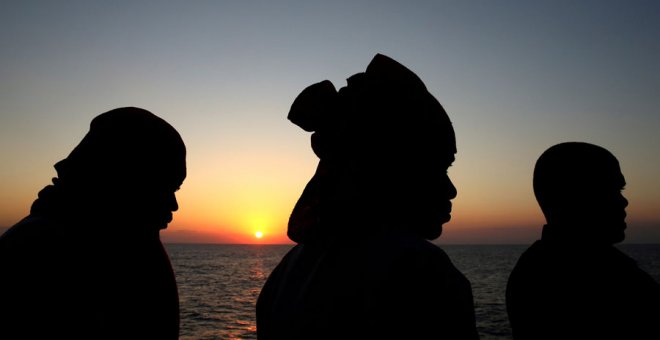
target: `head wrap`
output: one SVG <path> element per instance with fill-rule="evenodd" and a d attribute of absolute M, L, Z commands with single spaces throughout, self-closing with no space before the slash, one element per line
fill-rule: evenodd
<path fill-rule="evenodd" d="M 155 168 L 159 168 L 159 172 L 151 175 L 185 177 L 185 145 L 177 131 L 166 121 L 146 110 L 133 107 L 125 107 L 112 110 L 95 117 L 90 124 L 90 130 L 83 139 L 65 159 L 56 164 L 58 176 L 61 180 L 67 180 L 78 181 L 89 176 L 103 176 L 122 177 L 122 182 L 144 171 L 151 171 Z"/>
<path fill-rule="evenodd" d="M 377 190 L 363 189 L 372 192 L 372 198 L 365 198 L 364 193 L 354 192 L 358 186 L 370 187 L 359 174 L 369 174 L 370 181 L 386 180 L 394 184 L 400 176 L 414 174 L 415 170 L 408 167 L 407 160 L 417 157 L 425 157 L 443 148 L 452 154 L 456 152 L 454 132 L 450 120 L 440 103 L 429 93 L 421 80 L 413 72 L 387 56 L 377 54 L 364 72 L 348 77 L 347 86 L 337 91 L 331 82 L 326 80 L 310 86 L 301 92 L 292 105 L 287 118 L 306 131 L 314 132 L 311 137 L 313 151 L 321 159 L 316 173 L 308 184 L 294 209 L 289 222 L 288 236 L 294 241 L 302 243 L 334 233 L 329 224 L 335 223 L 337 219 L 358 217 L 358 206 L 368 205 L 370 200 L 395 199 L 392 194 L 389 198 L 377 197 Z M 354 185 L 345 186 L 352 181 L 363 181 Z"/>
<path fill-rule="evenodd" d="M 52 180 L 54 184 L 41 191 L 38 200 L 32 205 L 32 213 L 60 213 L 71 208 L 80 211 L 84 209 L 81 204 L 92 204 L 101 198 L 105 201 L 115 200 L 120 195 L 129 195 L 136 185 L 162 185 L 162 179 L 183 180 L 186 175 L 185 156 L 186 152 L 184 143 L 177 131 L 168 123 L 147 110 L 133 107 L 113 109 L 96 117 L 91 122 L 89 131 L 82 140 L 65 159 L 55 165 L 58 177 Z"/>

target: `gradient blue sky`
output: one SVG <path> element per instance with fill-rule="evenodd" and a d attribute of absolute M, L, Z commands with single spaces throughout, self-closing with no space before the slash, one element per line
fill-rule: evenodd
<path fill-rule="evenodd" d="M 538 236 L 543 220 L 532 193 L 531 176 L 535 159 L 550 145 L 571 140 L 592 142 L 611 150 L 619 159 L 628 184 L 624 193 L 630 201 L 628 235 L 631 242 L 660 242 L 660 62 L 660 1 L 145 1 L 2 1 L 0 9 L 0 226 L 9 226 L 26 214 L 37 193 L 55 174 L 52 164 L 65 157 L 82 138 L 94 116 L 118 106 L 144 107 L 167 120 L 179 130 L 187 144 L 189 176 L 179 194 L 181 208 L 164 237 L 168 240 L 247 242 L 257 229 L 265 231 L 264 241 L 283 242 L 289 212 L 318 162 L 309 146 L 309 135 L 285 119 L 295 95 L 308 85 L 328 78 L 339 88 L 348 76 L 363 71 L 376 52 L 388 55 L 415 71 L 447 110 L 456 128 L 459 153 L 450 174 L 458 189 L 452 220 L 440 241 L 460 243 L 526 243 Z"/>

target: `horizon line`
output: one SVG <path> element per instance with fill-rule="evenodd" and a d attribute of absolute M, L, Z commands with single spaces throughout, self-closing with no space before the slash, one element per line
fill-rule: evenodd
<path fill-rule="evenodd" d="M 227 245 L 270 246 L 294 246 L 299 243 L 236 243 L 214 242 L 163 242 L 163 244 L 170 245 Z M 518 246 L 531 245 L 533 243 L 438 243 L 430 241 L 433 245 L 442 246 L 450 245 L 453 246 Z M 624 242 L 613 244 L 613 246 L 622 245 L 660 245 L 660 242 Z"/>

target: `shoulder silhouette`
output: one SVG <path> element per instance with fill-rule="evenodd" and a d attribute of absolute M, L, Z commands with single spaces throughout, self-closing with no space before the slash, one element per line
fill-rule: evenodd
<path fill-rule="evenodd" d="M 638 339 L 654 338 L 656 323 L 660 318 L 660 286 L 648 274 L 637 267 L 636 263 L 613 246 L 625 239 L 627 199 L 621 194 L 626 183 L 616 158 L 604 148 L 589 143 L 569 142 L 553 146 L 543 153 L 536 163 L 533 182 L 534 192 L 547 221 L 540 240 L 534 243 L 520 258 L 509 278 L 506 295 L 507 309 L 515 339 L 603 338 Z"/>
<path fill-rule="evenodd" d="M 168 256 L 160 242 L 159 230 L 166 228 L 178 206 L 174 193 L 186 177 L 185 146 L 177 131 L 165 121 L 145 110 L 136 108 L 120 108 L 102 114 L 93 119 L 88 133 L 68 157 L 56 164 L 57 178 L 40 192 L 27 217 L 15 225 L 0 237 L 0 289 L 2 296 L 0 306 L 0 338 L 45 338 L 106 339 L 131 338 L 178 339 L 179 318 L 177 286 Z"/>
<path fill-rule="evenodd" d="M 325 81 L 309 86 L 293 102 L 288 118 L 295 124 L 312 133 L 312 149 L 320 159 L 316 172 L 304 190 L 290 217 L 288 235 L 297 244 L 284 258 L 270 276 L 257 302 L 257 330 L 259 339 L 441 338 L 462 339 L 478 339 L 470 283 L 454 266 L 442 250 L 428 241 L 440 236 L 443 224 L 450 220 L 451 201 L 458 193 L 446 173 L 456 154 L 455 136 L 450 120 L 440 103 L 429 93 L 421 80 L 403 65 L 383 55 L 376 55 L 364 72 L 352 75 L 338 92 L 330 81 Z"/>

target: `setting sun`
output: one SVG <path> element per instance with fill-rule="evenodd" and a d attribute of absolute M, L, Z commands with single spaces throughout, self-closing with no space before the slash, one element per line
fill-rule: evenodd
<path fill-rule="evenodd" d="M 263 236 L 263 232 L 259 231 L 258 230 L 255 234 L 255 236 L 257 239 L 261 239 Z"/>

